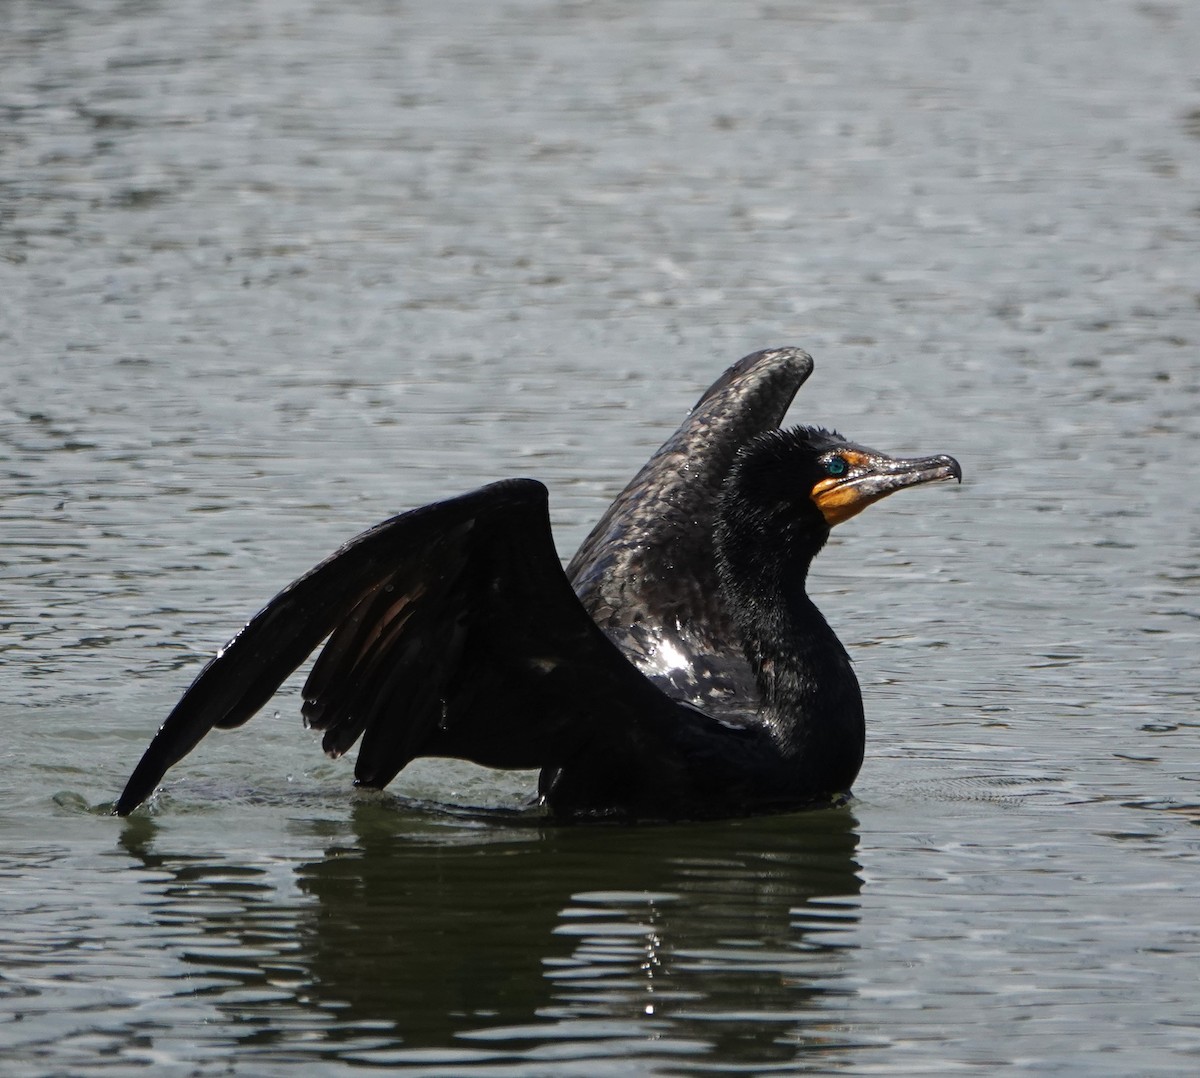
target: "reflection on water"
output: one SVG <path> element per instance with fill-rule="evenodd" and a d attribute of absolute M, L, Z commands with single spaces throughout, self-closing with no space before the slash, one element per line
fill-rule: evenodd
<path fill-rule="evenodd" d="M 124 847 L 155 879 L 142 896 L 159 932 L 171 939 L 210 1002 L 225 1014 L 240 1051 L 258 1047 L 275 1059 L 281 1043 L 307 1031 L 323 1039 L 319 1052 L 376 1063 L 534 1060 L 586 1074 L 599 1061 L 675 1055 L 757 1066 L 780 1065 L 812 1050 L 834 1051 L 848 1043 L 827 1000 L 838 995 L 844 933 L 858 922 L 857 822 L 847 809 L 738 822 L 640 829 L 580 827 L 415 816 L 379 799 L 355 806 L 348 831 L 331 838 L 322 857 L 295 866 L 298 896 L 284 903 L 270 867 L 171 855 L 152 821 L 142 819 L 124 833 Z"/>

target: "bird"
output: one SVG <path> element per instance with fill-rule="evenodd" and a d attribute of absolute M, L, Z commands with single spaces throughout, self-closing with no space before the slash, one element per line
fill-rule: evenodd
<path fill-rule="evenodd" d="M 381 790 L 417 757 L 454 757 L 497 769 L 538 769 L 536 801 L 551 818 L 634 822 L 726 818 L 827 806 L 849 798 L 866 750 L 863 698 L 848 653 L 805 589 L 809 567 L 835 527 L 898 489 L 962 478 L 961 465 L 948 454 L 905 459 L 880 453 L 821 426 L 780 426 L 796 392 L 813 371 L 813 359 L 798 347 L 756 351 L 733 364 L 707 389 L 679 427 L 619 494 L 564 569 L 551 536 L 547 487 L 532 478 L 505 479 L 392 517 L 358 535 L 276 595 L 204 666 L 154 736 L 113 808 L 117 816 L 132 813 L 212 728 L 237 728 L 253 716 L 324 641 L 303 688 L 302 716 L 334 758 L 359 743 L 354 784 Z"/>

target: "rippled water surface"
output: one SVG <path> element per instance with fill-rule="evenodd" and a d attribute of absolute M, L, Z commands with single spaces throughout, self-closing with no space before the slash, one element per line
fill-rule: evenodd
<path fill-rule="evenodd" d="M 1179 2 L 623 2 L 90 3 L 0 5 L 0 553 L 3 569 L 0 687 L 0 1048 L 5 1076 L 342 1074 L 367 1067 L 435 1074 L 936 1073 L 1189 1074 L 1200 1066 L 1200 717 L 1197 709 L 1200 252 L 1200 7 Z M 122 823 L 106 813 L 144 743 L 207 655 L 274 591 L 358 530 L 396 511 L 509 474 L 546 480 L 564 555 L 715 374 L 744 353 L 776 343 L 808 347 L 818 365 L 792 412 L 886 450 L 955 453 L 967 483 L 900 495 L 840 529 L 813 569 L 813 592 L 857 660 L 871 739 L 855 802 L 840 811 L 656 829 L 556 827 L 521 814 L 530 778 L 424 761 L 380 797 L 352 793 L 350 761 L 326 761 L 300 725 L 294 684 L 246 729 L 206 740 L 147 809 Z"/>

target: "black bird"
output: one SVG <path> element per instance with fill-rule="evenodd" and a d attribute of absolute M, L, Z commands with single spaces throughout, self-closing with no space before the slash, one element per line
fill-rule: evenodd
<path fill-rule="evenodd" d="M 540 768 L 539 798 L 556 816 L 655 819 L 733 816 L 826 804 L 849 791 L 861 765 L 865 741 L 862 697 L 848 654 L 804 590 L 808 568 L 834 526 L 899 488 L 962 476 L 951 456 L 894 459 L 815 426 L 779 430 L 784 413 L 813 366 L 806 352 L 787 348 L 754 353 L 728 369 L 615 501 L 563 571 L 550 531 L 546 488 L 532 479 L 512 479 L 393 517 L 358 536 L 276 596 L 205 666 L 154 737 L 115 807 L 120 816 L 131 812 L 211 729 L 244 724 L 327 636 L 304 688 L 303 716 L 335 757 L 361 739 L 355 783 L 381 789 L 418 755 L 456 757 L 497 768 Z"/>

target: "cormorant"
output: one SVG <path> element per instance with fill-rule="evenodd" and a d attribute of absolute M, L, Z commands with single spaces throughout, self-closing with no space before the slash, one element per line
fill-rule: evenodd
<path fill-rule="evenodd" d="M 812 370 L 812 359 L 797 348 L 752 353 L 727 370 L 614 502 L 564 571 L 553 544 L 543 484 L 514 478 L 395 516 L 358 536 L 273 598 L 201 671 L 146 749 L 114 810 L 128 815 L 212 728 L 241 726 L 327 636 L 303 690 L 306 724 L 324 731 L 324 751 L 338 757 L 361 739 L 355 783 L 382 789 L 416 756 L 453 756 L 496 768 L 540 768 L 539 799 L 557 816 L 656 819 L 732 816 L 825 804 L 849 791 L 862 762 L 865 738 L 862 697 L 847 653 L 804 589 L 808 567 L 836 525 L 899 488 L 962 477 L 952 456 L 894 459 L 818 427 L 778 428 L 793 396 Z"/>

